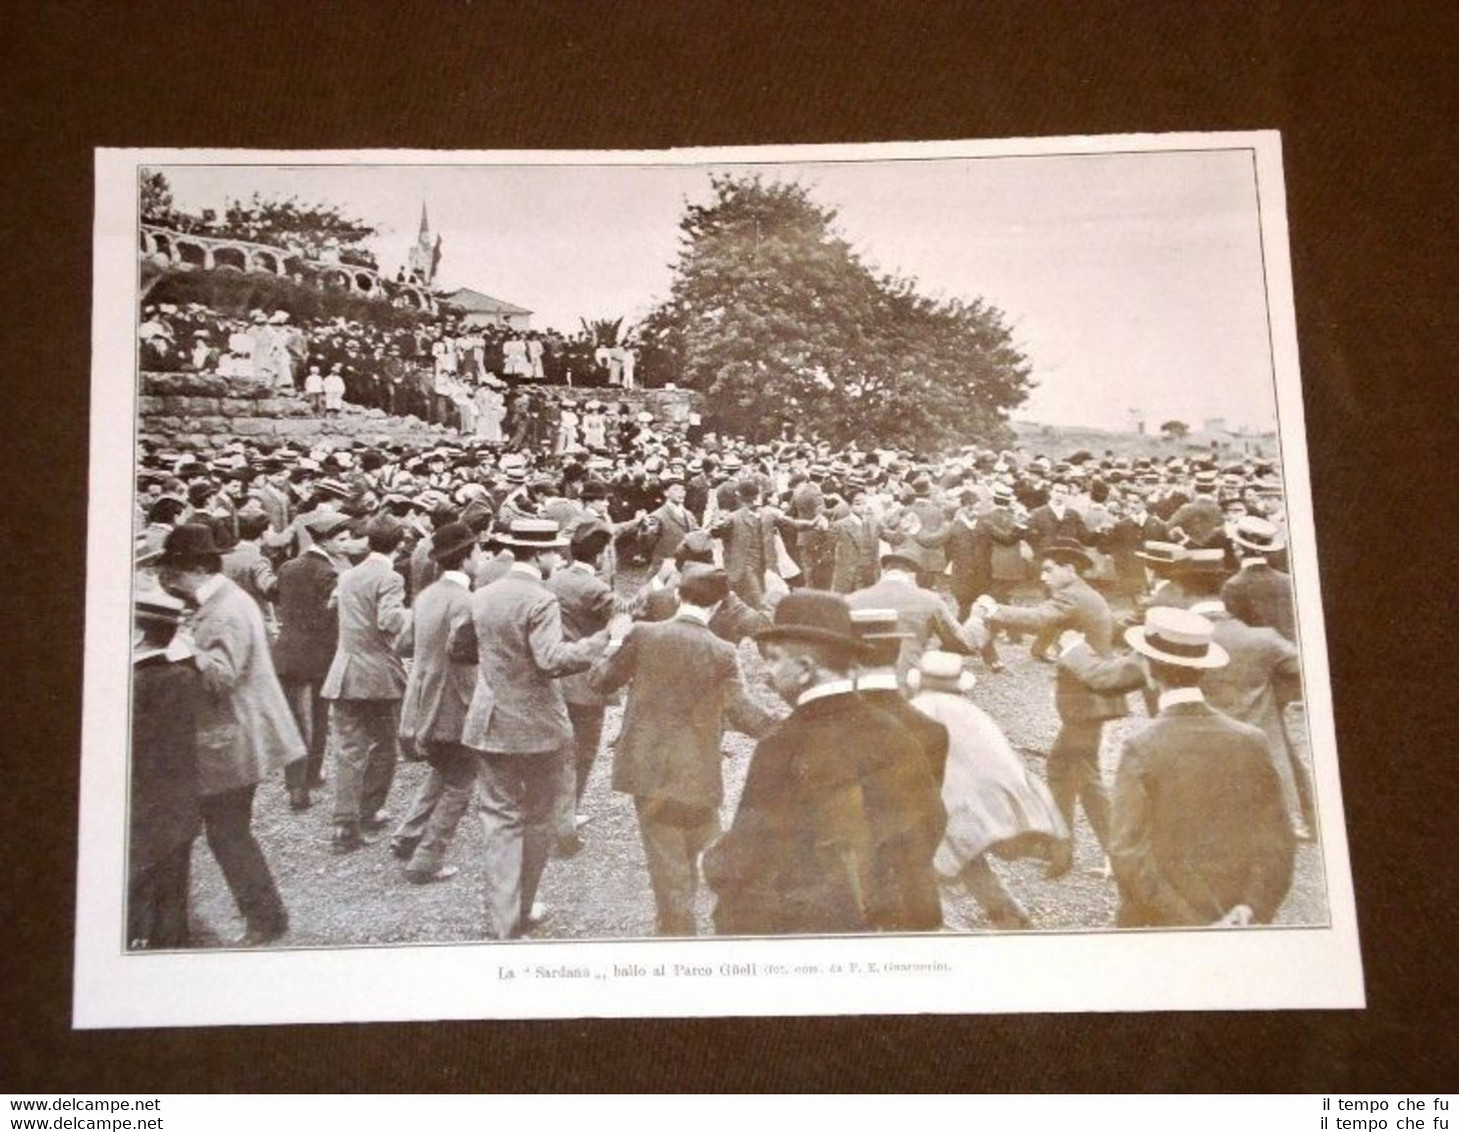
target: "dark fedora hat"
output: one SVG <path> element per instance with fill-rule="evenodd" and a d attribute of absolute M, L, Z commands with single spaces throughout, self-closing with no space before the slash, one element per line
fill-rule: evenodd
<path fill-rule="evenodd" d="M 861 645 L 855 634 L 850 607 L 843 596 L 830 592 L 801 588 L 784 596 L 776 606 L 773 627 L 755 634 L 756 643 L 798 642 L 838 647 L 852 654 L 860 653 Z"/>
<path fill-rule="evenodd" d="M 476 544 L 476 534 L 465 522 L 450 522 L 435 531 L 431 536 L 430 557 L 437 562 L 444 558 Z"/>
<path fill-rule="evenodd" d="M 582 491 L 582 498 L 586 501 L 599 500 L 611 498 L 612 490 L 610 486 L 599 478 L 589 478 L 584 483 Z"/>
<path fill-rule="evenodd" d="M 224 552 L 216 545 L 212 528 L 205 524 L 183 524 L 174 528 L 167 536 L 157 565 L 164 566 L 175 565 L 207 556 L 219 556 Z"/>
<path fill-rule="evenodd" d="M 558 523 L 549 519 L 519 519 L 511 521 L 508 530 L 493 532 L 492 541 L 501 546 L 533 550 L 561 550 L 569 545 L 569 540 L 562 536 Z"/>
<path fill-rule="evenodd" d="M 605 524 L 597 522 L 590 522 L 580 525 L 574 532 L 570 541 L 570 547 L 573 558 L 578 561 L 588 561 L 597 558 L 612 540 L 612 532 Z"/>
<path fill-rule="evenodd" d="M 1093 562 L 1084 547 L 1073 539 L 1058 538 L 1039 552 L 1039 557 L 1062 564 L 1074 566 L 1077 570 L 1089 570 L 1093 568 Z"/>

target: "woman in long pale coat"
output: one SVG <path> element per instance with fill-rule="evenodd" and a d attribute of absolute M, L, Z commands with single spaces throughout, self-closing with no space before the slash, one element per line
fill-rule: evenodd
<path fill-rule="evenodd" d="M 500 392 L 491 383 L 484 383 L 478 387 L 475 397 L 477 411 L 476 424 L 477 438 L 496 445 L 502 441 L 502 421 L 505 414 L 505 401 Z"/>
<path fill-rule="evenodd" d="M 1017 930 L 1031 926 L 1028 915 L 994 872 L 985 854 L 1007 857 L 1044 854 L 1049 844 L 1067 839 L 1070 832 L 1043 782 L 1030 774 L 995 722 L 964 696 L 973 686 L 973 675 L 962 671 L 963 658 L 951 653 L 930 651 L 923 654 L 916 669 L 909 673 L 908 686 L 916 691 L 911 706 L 947 727 L 950 744 L 942 790 L 948 823 L 933 864 L 941 877 L 958 880 L 975 897 L 996 929 Z"/>

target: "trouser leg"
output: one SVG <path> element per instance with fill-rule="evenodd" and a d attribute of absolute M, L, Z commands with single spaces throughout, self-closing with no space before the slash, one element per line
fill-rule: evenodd
<path fill-rule="evenodd" d="M 152 864 L 138 872 L 129 885 L 127 906 L 128 928 L 128 947 L 134 949 L 175 949 L 189 946 L 188 916 L 190 861 L 193 842 L 192 837 L 164 852 Z"/>
<path fill-rule="evenodd" d="M 200 803 L 208 844 L 250 929 L 265 934 L 278 934 L 287 929 L 287 915 L 265 858 L 251 830 L 251 816 L 255 787 L 249 786 L 201 798 Z"/>
<path fill-rule="evenodd" d="M 459 744 L 431 743 L 428 748 L 432 768 L 431 775 L 440 785 L 428 819 L 424 822 L 418 845 L 408 866 L 411 871 L 434 872 L 440 868 L 460 821 L 469 806 L 477 771 L 478 757 L 469 749 Z"/>
<path fill-rule="evenodd" d="M 979 904 L 994 927 L 1006 930 L 1029 927 L 1029 919 L 1025 910 L 1006 888 L 984 855 L 980 855 L 966 866 L 961 875 L 964 886 Z"/>
<path fill-rule="evenodd" d="M 1055 739 L 1047 760 L 1046 769 L 1050 791 L 1071 832 L 1071 847 L 1076 799 L 1082 802 L 1091 827 L 1101 847 L 1107 847 L 1109 828 L 1109 801 L 1098 762 L 1102 721 L 1064 721 Z"/>
<path fill-rule="evenodd" d="M 362 816 L 367 819 L 374 817 L 385 806 L 398 762 L 398 701 L 392 700 L 365 701 L 365 714 L 371 734 L 369 754 L 365 767 L 362 784 L 361 809 Z"/>
<path fill-rule="evenodd" d="M 603 705 L 578 704 L 568 703 L 567 707 L 574 734 L 574 769 L 575 773 L 574 796 L 576 802 L 580 802 L 587 782 L 599 753 L 606 709 Z"/>
<path fill-rule="evenodd" d="M 437 805 L 445 785 L 445 780 L 433 764 L 418 789 L 407 813 L 392 835 L 392 840 L 396 842 L 419 843 Z"/>
<path fill-rule="evenodd" d="M 371 755 L 371 727 L 362 701 L 339 700 L 334 702 L 331 718 L 336 737 L 333 820 L 337 824 L 357 824 L 361 820 L 366 767 Z"/>
<path fill-rule="evenodd" d="M 522 924 L 526 923 L 547 863 L 553 841 L 553 818 L 557 795 L 563 779 L 562 764 L 571 761 L 570 751 L 565 749 L 523 756 L 522 779 L 525 812 L 522 845 L 520 916 Z"/>
<path fill-rule="evenodd" d="M 699 855 L 719 831 L 718 816 L 713 809 L 687 811 L 681 808 L 668 820 L 654 799 L 634 798 L 651 886 L 655 897 L 657 934 L 665 936 L 688 936 L 697 932 L 694 910 L 697 888 Z"/>
<path fill-rule="evenodd" d="M 286 784 L 290 790 L 308 787 L 322 767 L 323 755 L 327 733 L 327 703 L 318 697 L 318 684 L 307 681 L 287 680 L 280 683 L 305 746 L 306 756 L 287 765 L 285 769 Z"/>

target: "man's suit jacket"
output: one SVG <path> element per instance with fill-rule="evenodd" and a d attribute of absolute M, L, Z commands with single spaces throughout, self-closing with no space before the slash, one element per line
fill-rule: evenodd
<path fill-rule="evenodd" d="M 899 676 L 903 677 L 917 662 L 934 636 L 943 649 L 969 655 L 977 650 L 954 620 L 946 604 L 938 594 L 896 577 L 884 576 L 873 585 L 846 595 L 852 609 L 893 609 L 897 611 L 900 630 L 913 635 L 903 643 L 898 669 Z"/>
<path fill-rule="evenodd" d="M 873 927 L 870 914 L 874 837 L 862 788 L 863 768 L 886 757 L 887 743 L 912 748 L 912 742 L 893 727 L 877 722 L 883 718 L 850 693 L 810 701 L 769 731 L 756 746 L 732 826 L 703 856 L 703 871 L 707 884 L 716 894 L 715 924 L 719 935 L 863 932 Z"/>
<path fill-rule="evenodd" d="M 526 566 L 514 566 L 502 577 L 473 593 L 471 623 L 453 636 L 450 653 L 458 660 L 477 659 L 477 680 L 463 728 L 462 743 L 477 750 L 494 753 L 541 753 L 559 750 L 571 740 L 572 730 L 559 681 L 560 677 L 587 670 L 601 651 L 606 638 L 597 636 L 568 644 L 564 637 L 559 601 L 539 577 L 528 576 Z"/>
<path fill-rule="evenodd" d="M 417 542 L 411 553 L 409 569 L 410 573 L 410 589 L 412 600 L 440 577 L 441 569 L 431 555 L 433 547 L 433 536 L 423 536 Z"/>
<path fill-rule="evenodd" d="M 1179 532 L 1183 533 L 1189 546 L 1197 548 L 1207 548 L 1227 545 L 1224 530 L 1225 517 L 1219 503 L 1210 497 L 1199 496 L 1182 506 L 1170 517 L 1168 524 L 1171 534 L 1179 539 Z"/>
<path fill-rule="evenodd" d="M 1091 535 L 1084 520 L 1074 508 L 1066 504 L 1062 517 L 1058 516 L 1048 503 L 1036 508 L 1030 513 L 1026 524 L 1030 543 L 1037 552 L 1057 539 L 1070 539 L 1081 544 L 1089 544 Z"/>
<path fill-rule="evenodd" d="M 241 542 L 222 556 L 223 573 L 254 599 L 266 611 L 277 596 L 278 580 L 274 568 L 257 545 L 251 542 Z"/>
<path fill-rule="evenodd" d="M 340 576 L 332 561 L 321 550 L 311 549 L 284 564 L 279 568 L 277 609 L 280 625 L 279 635 L 274 647 L 274 660 L 278 675 L 282 678 L 299 681 L 322 681 L 329 671 L 338 640 L 338 616 L 330 600 Z"/>
<path fill-rule="evenodd" d="M 362 562 L 346 571 L 339 580 L 338 597 L 339 643 L 321 691 L 322 698 L 337 700 L 399 700 L 403 693 L 406 681 L 404 668 L 392 647 L 410 617 L 404 605 L 404 583 L 391 561 L 379 554 L 372 553 Z"/>
<path fill-rule="evenodd" d="M 215 794 L 257 784 L 278 768 L 303 756 L 306 750 L 275 673 L 261 611 L 256 602 L 230 581 L 219 575 L 219 585 L 201 605 L 190 622 L 195 656 L 204 691 L 197 714 L 198 789 L 201 795 Z"/>
<path fill-rule="evenodd" d="M 1274 758 L 1287 759 L 1287 740 L 1282 721 L 1282 705 L 1300 697 L 1300 660 L 1295 646 L 1271 628 L 1250 626 L 1223 611 L 1197 609 L 1212 622 L 1215 642 L 1227 652 L 1229 659 L 1225 666 L 1209 670 L 1202 679 L 1201 687 L 1210 705 L 1237 720 L 1258 728 L 1266 735 Z"/>
<path fill-rule="evenodd" d="M 1181 703 L 1164 709 L 1158 718 L 1126 740 L 1119 765 L 1112 808 L 1109 855 L 1122 898 L 1116 922 L 1125 927 L 1210 924 L 1242 902 L 1250 906 L 1258 923 L 1272 921 L 1291 883 L 1295 844 L 1277 775 L 1261 731 L 1231 719 L 1204 703 Z"/>
<path fill-rule="evenodd" d="M 763 572 L 776 566 L 773 539 L 775 528 L 768 512 L 762 507 L 739 507 L 714 532 L 724 543 L 724 567 L 731 587 L 751 605 L 762 605 L 764 592 Z"/>
<path fill-rule="evenodd" d="M 729 592 L 708 621 L 710 630 L 721 639 L 736 645 L 745 638 L 772 627 L 772 620 L 764 613 L 747 605 L 737 594 Z M 663 622 L 672 618 L 679 609 L 678 581 L 654 590 L 652 586 L 646 586 L 634 604 L 634 619 L 648 622 Z"/>
<path fill-rule="evenodd" d="M 292 522 L 292 506 L 288 495 L 271 484 L 265 484 L 259 489 L 258 496 L 259 501 L 269 519 L 270 528 L 276 532 L 283 532 Z"/>
<path fill-rule="evenodd" d="M 400 736 L 420 742 L 459 743 L 476 681 L 476 663 L 454 659 L 448 651 L 453 633 L 460 631 L 471 640 L 472 597 L 469 587 L 443 575 L 417 596 L 412 616 L 396 643 L 399 654 L 413 657 L 401 708 Z"/>
<path fill-rule="evenodd" d="M 650 553 L 651 568 L 656 570 L 665 560 L 673 556 L 687 534 L 698 528 L 698 523 L 686 505 L 676 505 L 666 501 L 650 515 L 656 526 L 657 531 Z"/>
<path fill-rule="evenodd" d="M 944 572 L 947 565 L 945 547 L 952 534 L 952 528 L 946 517 L 941 503 L 929 497 L 917 497 L 910 503 L 885 517 L 886 538 L 888 542 L 912 553 L 917 558 L 924 573 L 934 575 Z M 897 529 L 903 518 L 909 514 L 915 517 L 915 534 L 907 535 Z"/>
<path fill-rule="evenodd" d="M 558 570 L 547 579 L 547 588 L 559 599 L 564 637 L 569 643 L 585 639 L 606 629 L 615 607 L 614 591 L 591 569 L 575 564 Z M 562 677 L 560 685 L 566 702 L 583 705 L 602 706 L 613 701 L 593 689 L 586 671 Z"/>
<path fill-rule="evenodd" d="M 1223 584 L 1221 598 L 1228 612 L 1234 617 L 1254 627 L 1270 627 L 1289 641 L 1295 641 L 1295 610 L 1290 576 L 1275 569 L 1267 563 L 1254 563 L 1241 569 Z"/>
<path fill-rule="evenodd" d="M 869 516 L 864 519 L 852 514 L 836 520 L 832 525 L 829 532 L 833 541 L 833 569 L 831 587 L 834 592 L 846 594 L 874 584 L 878 576 L 881 529 L 878 520 Z"/>
<path fill-rule="evenodd" d="M 1082 579 L 1076 577 L 1070 584 L 1051 593 L 1047 600 L 1035 607 L 1001 605 L 996 623 L 1022 631 L 1057 633 L 1065 629 L 1074 629 L 1083 634 L 1097 657 L 1109 657 L 1113 651 L 1113 618 L 1105 599 Z M 1126 714 L 1127 706 L 1123 695 L 1101 695 L 1086 684 L 1066 666 L 1060 664 L 1055 683 L 1055 704 L 1061 719 L 1067 722 L 1079 722 L 1117 718 Z"/>
<path fill-rule="evenodd" d="M 773 723 L 773 717 L 751 698 L 745 687 L 735 647 L 713 634 L 707 626 L 685 615 L 667 621 L 636 624 L 618 649 L 608 652 L 590 671 L 591 684 L 605 696 L 629 684 L 623 727 L 615 748 L 612 785 L 618 792 L 702 809 L 717 808 L 723 797 L 721 744 L 726 721 L 736 729 L 757 738 Z"/>

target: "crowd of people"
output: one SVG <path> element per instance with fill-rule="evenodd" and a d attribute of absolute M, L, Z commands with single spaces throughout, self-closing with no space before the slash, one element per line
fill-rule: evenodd
<path fill-rule="evenodd" d="M 539 388 L 636 389 L 635 352 L 631 346 L 595 346 L 586 334 L 570 336 L 496 326 L 470 327 L 450 315 L 394 323 L 365 321 L 340 316 L 295 320 L 287 310 L 253 310 L 245 317 L 225 316 L 198 303 L 147 303 L 138 326 L 142 370 L 156 372 L 196 371 L 263 384 L 282 395 L 307 397 L 320 415 L 338 411 L 347 403 L 444 425 L 491 442 L 514 435 L 516 422 L 505 421 L 508 405 L 496 403 L 512 391 Z M 546 404 L 562 400 L 555 393 L 530 394 L 523 407 L 540 419 Z M 566 427 L 593 435 L 587 421 L 577 418 L 583 404 L 574 397 Z M 535 421 L 533 429 L 557 431 L 560 413 L 549 422 Z"/>
<path fill-rule="evenodd" d="M 764 446 L 645 420 L 586 445 L 534 434 L 511 446 L 470 436 L 455 444 L 232 442 L 211 450 L 139 452 L 130 930 L 134 947 L 187 947 L 191 844 L 202 829 L 247 925 L 246 946 L 284 938 L 291 920 L 250 823 L 257 784 L 282 773 L 291 811 L 306 812 L 328 790 L 334 854 L 363 852 L 381 836 L 411 883 L 452 882 L 454 833 L 474 804 L 482 829 L 482 936 L 507 940 L 534 930 L 539 882 L 554 853 L 579 853 L 608 705 L 623 702 L 623 724 L 612 748 L 611 789 L 633 799 L 659 934 L 693 935 L 699 886 L 714 892 L 714 930 L 730 935 L 938 930 L 946 885 L 968 892 L 1000 931 L 1040 926 L 994 865 L 999 858 L 1039 857 L 1053 879 L 1069 873 L 1077 807 L 1107 856 L 1119 894 L 1119 926 L 1269 923 L 1289 890 L 1298 843 L 1314 836 L 1313 788 L 1282 709 L 1301 695 L 1280 485 L 1270 462 L 1074 456 L 1067 460 L 973 447 L 935 458 L 797 439 Z M 1005 650 L 1024 641 L 1047 665 L 1060 727 L 1040 776 L 1028 768 L 972 691 L 977 679 L 997 680 Z M 738 806 L 723 825 L 725 729 L 756 739 Z M 1139 711 L 1151 718 L 1125 741 L 1111 791 L 1098 761 L 1104 724 Z M 413 798 L 392 790 L 399 759 L 423 760 L 430 769 Z"/>

